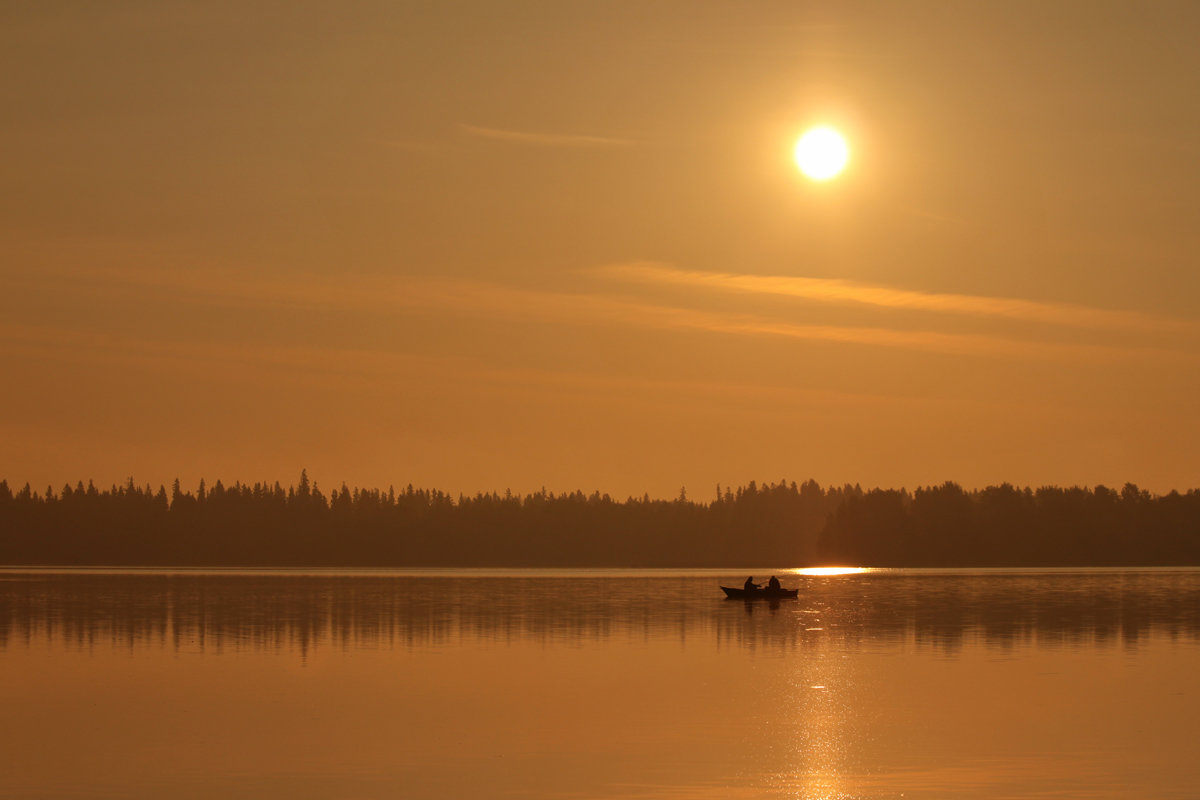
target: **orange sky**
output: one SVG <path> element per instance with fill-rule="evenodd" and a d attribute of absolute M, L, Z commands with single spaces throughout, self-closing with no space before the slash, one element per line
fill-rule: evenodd
<path fill-rule="evenodd" d="M 94 477 L 99 482 L 293 481 L 303 467 L 324 486 L 410 484 L 457 491 L 552 489 L 709 498 L 715 485 L 784 478 L 894 486 L 1136 482 L 1154 491 L 1200 487 L 1200 281 L 1200 195 L 1199 6 L 1193 3 L 811 3 L 369 2 L 206 3 L 118 1 L 80 5 L 50 1 L 0 10 L 0 370 L 0 477 L 38 487 Z M 790 161 L 795 137 L 817 123 L 838 127 L 851 142 L 851 167 L 835 181 L 809 182 Z"/>

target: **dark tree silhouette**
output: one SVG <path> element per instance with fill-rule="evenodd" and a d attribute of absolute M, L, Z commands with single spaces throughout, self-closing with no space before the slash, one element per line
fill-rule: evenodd
<path fill-rule="evenodd" d="M 743 566 L 840 564 L 903 566 L 1200 565 L 1200 490 L 1154 496 L 1130 483 L 1119 492 L 1107 487 L 1019 489 L 1007 484 L 970 492 L 951 482 L 912 491 L 819 486 L 815 481 L 720 487 L 711 503 L 691 501 L 683 489 L 675 500 L 627 497 L 623 502 L 601 493 L 482 493 L 454 498 L 440 490 L 335 488 L 328 496 L 302 471 L 297 485 L 200 483 L 194 495 L 175 480 L 170 490 L 127 482 L 101 491 L 91 482 L 38 493 L 27 484 L 16 492 L 0 480 L 0 564 L 16 565 L 343 566 Z"/>

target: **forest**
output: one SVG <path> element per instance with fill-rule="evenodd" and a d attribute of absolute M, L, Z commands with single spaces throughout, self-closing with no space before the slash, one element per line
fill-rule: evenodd
<path fill-rule="evenodd" d="M 690 500 L 685 489 L 673 500 L 628 497 L 624 502 L 598 492 L 452 495 L 428 488 L 351 489 L 344 485 L 326 494 L 302 472 L 297 485 L 199 483 L 196 491 L 125 483 L 100 490 L 92 482 L 37 492 L 28 485 L 17 491 L 0 480 L 0 565 L 279 567 L 712 567 L 854 565 L 877 566 L 1143 566 L 1200 565 L 1200 489 L 1154 496 L 1131 483 L 1118 490 L 1103 486 L 1019 488 L 1006 484 L 971 491 L 951 482 L 910 491 L 784 482 L 717 488 L 709 501 Z"/>

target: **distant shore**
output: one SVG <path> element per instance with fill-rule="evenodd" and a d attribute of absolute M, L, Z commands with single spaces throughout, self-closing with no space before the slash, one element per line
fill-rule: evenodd
<path fill-rule="evenodd" d="M 1017 488 L 1008 484 L 967 491 L 953 482 L 909 491 L 787 482 L 718 489 L 712 500 L 629 498 L 621 502 L 598 492 L 512 494 L 484 493 L 458 497 L 428 489 L 336 489 L 327 496 L 302 473 L 297 485 L 201 483 L 195 491 L 128 484 L 100 489 L 89 483 L 37 493 L 27 486 L 17 492 L 0 480 L 0 564 L 11 566 L 101 567 L 117 564 L 127 567 L 230 568 L 719 568 L 734 564 L 784 564 L 803 566 L 862 564 L 885 567 L 1200 566 L 1200 489 L 1154 496 L 1129 483 L 1123 487 Z"/>

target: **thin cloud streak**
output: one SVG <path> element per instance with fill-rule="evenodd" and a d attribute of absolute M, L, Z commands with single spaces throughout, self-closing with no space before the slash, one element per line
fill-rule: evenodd
<path fill-rule="evenodd" d="M 926 398 L 762 384 L 726 383 L 526 367 L 497 367 L 468 357 L 417 355 L 380 349 L 166 340 L 42 325 L 16 325 L 0 323 L 0 342 L 6 355 L 64 362 L 106 363 L 146 368 L 158 374 L 169 370 L 198 380 L 198 375 L 217 375 L 226 380 L 273 380 L 282 375 L 316 385 L 325 385 L 329 376 L 336 376 L 342 386 L 346 380 L 361 380 L 363 387 L 410 387 L 413 375 L 477 388 L 481 382 L 523 389 L 558 390 L 595 396 L 606 393 L 627 399 L 650 393 L 719 399 L 793 402 L 797 400 L 841 407 L 894 407 L 896 403 L 925 404 Z"/>
<path fill-rule="evenodd" d="M 278 278 L 207 272 L 186 274 L 123 269 L 88 273 L 91 283 L 98 279 L 109 284 L 139 285 L 150 292 L 166 292 L 177 302 L 219 304 L 224 306 L 392 314 L 403 310 L 434 311 L 480 318 L 541 322 L 560 325 L 599 324 L 666 330 L 695 330 L 716 333 L 862 345 L 971 356 L 984 356 L 1038 360 L 1100 360 L 1120 356 L 1144 358 L 1151 354 L 1194 362 L 1196 353 L 1150 346 L 1115 346 L 1032 340 L 993 335 L 867 327 L 796 324 L 758 315 L 708 311 L 637 301 L 612 295 L 574 293 L 514 287 L 477 280 L 399 276 L 358 276 L 352 281 L 313 276 Z M 109 287 L 92 287 L 92 292 Z"/>
<path fill-rule="evenodd" d="M 597 268 L 600 274 L 643 283 L 695 287 L 792 297 L 819 302 L 867 305 L 877 307 L 956 314 L 967 316 L 1003 318 L 1069 327 L 1152 333 L 1200 333 L 1200 325 L 1190 321 L 1160 317 L 1136 312 L 1093 308 L 1010 298 L 924 292 L 832 279 L 708 272 L 683 270 L 652 262 L 634 262 Z"/>
<path fill-rule="evenodd" d="M 555 134 L 500 129 L 461 124 L 458 129 L 474 137 L 525 145 L 564 148 L 609 148 L 634 146 L 636 142 L 626 139 L 587 135 Z"/>

